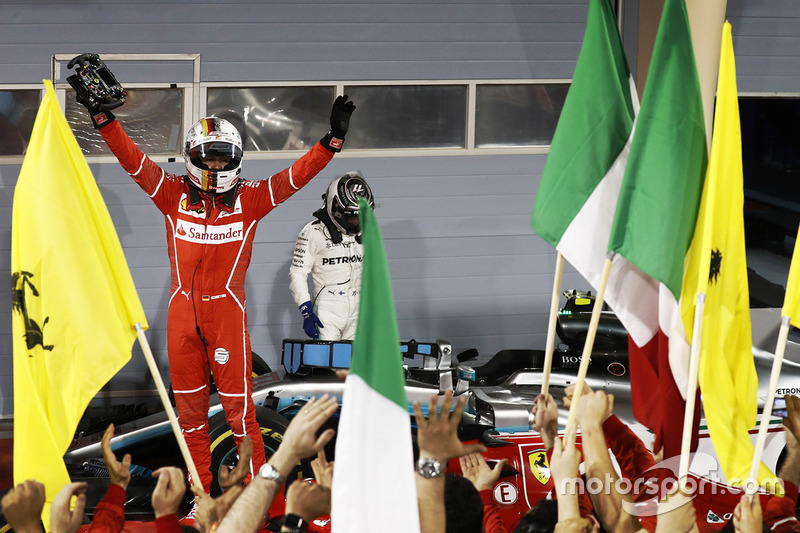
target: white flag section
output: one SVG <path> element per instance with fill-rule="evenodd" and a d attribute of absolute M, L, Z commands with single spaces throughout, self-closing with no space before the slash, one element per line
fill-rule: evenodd
<path fill-rule="evenodd" d="M 588 7 L 586 31 L 570 89 L 559 119 L 536 198 L 532 218 L 532 227 L 543 239 L 555 246 L 564 258 L 597 290 L 600 286 L 615 212 L 632 143 L 639 105 L 634 82 L 629 70 L 610 0 L 591 0 Z M 634 340 L 641 343 L 652 337 L 657 328 L 657 309 L 645 305 L 657 298 L 658 285 L 621 256 L 613 258 L 609 276 L 606 300 L 625 324 Z M 623 286 L 628 293 L 642 296 L 633 300 L 620 299 L 616 296 L 624 293 Z M 626 320 L 627 316 L 648 317 L 645 321 Z"/>
<path fill-rule="evenodd" d="M 347 379 L 342 412 L 337 436 L 332 498 L 332 533 L 372 533 L 379 530 L 386 533 L 406 533 L 420 531 L 409 413 L 371 387 L 359 375 L 350 375 Z"/>
<path fill-rule="evenodd" d="M 371 207 L 364 200 L 359 199 L 359 213 L 364 253 L 359 319 L 353 346 L 350 372 L 346 380 L 335 452 L 331 516 L 333 533 L 371 533 L 375 531 L 390 533 L 419 533 L 420 529 L 409 410 L 405 390 L 405 378 L 390 277 L 381 235 Z"/>

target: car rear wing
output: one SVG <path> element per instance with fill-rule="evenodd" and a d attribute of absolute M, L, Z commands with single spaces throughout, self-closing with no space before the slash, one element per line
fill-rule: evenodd
<path fill-rule="evenodd" d="M 325 341 L 306 339 L 284 339 L 282 345 L 281 363 L 288 374 L 294 374 L 300 372 L 305 368 L 317 368 L 346 369 L 350 367 L 352 351 L 352 341 Z M 438 340 L 434 342 L 420 342 L 413 340 L 400 342 L 399 353 L 404 361 L 409 360 L 406 366 L 410 368 L 418 368 L 426 370 L 437 370 L 452 369 L 452 346 L 448 341 Z"/>

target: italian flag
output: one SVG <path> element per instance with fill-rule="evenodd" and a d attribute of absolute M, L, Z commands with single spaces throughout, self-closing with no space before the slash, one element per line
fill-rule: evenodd
<path fill-rule="evenodd" d="M 608 248 L 653 279 L 656 292 L 640 293 L 627 286 L 608 287 L 608 300 L 630 334 L 629 355 L 634 413 L 637 419 L 655 432 L 657 443 L 664 444 L 664 459 L 680 453 L 684 407 L 683 393 L 688 383 L 689 345 L 681 319 L 680 304 L 685 260 L 694 231 L 707 163 L 706 135 L 700 88 L 686 7 L 683 0 L 666 0 L 655 44 L 632 147 L 618 201 Z M 636 312 L 644 306 L 649 312 Z M 699 400 L 695 407 L 699 414 Z"/>
<path fill-rule="evenodd" d="M 542 238 L 557 248 L 559 252 L 596 290 L 600 285 L 604 262 L 607 256 L 609 238 L 620 189 L 630 152 L 638 105 L 638 99 L 623 49 L 613 10 L 608 0 L 590 0 L 585 36 L 570 88 L 555 133 L 537 193 L 532 216 L 532 227 Z M 619 290 L 611 290 L 609 302 L 614 308 L 615 295 L 620 294 L 622 287 L 639 294 L 655 295 L 657 290 L 652 280 L 619 257 L 613 260 L 608 286 Z M 655 311 L 644 307 L 632 311 L 642 314 Z"/>
<path fill-rule="evenodd" d="M 379 529 L 386 532 L 411 533 L 420 531 L 410 420 L 404 385 L 405 379 L 390 277 L 381 235 L 371 206 L 359 199 L 359 215 L 364 251 L 359 319 L 353 347 L 350 371 L 346 381 L 335 452 L 335 465 L 333 478 L 331 524 L 333 533 L 371 533 Z"/>

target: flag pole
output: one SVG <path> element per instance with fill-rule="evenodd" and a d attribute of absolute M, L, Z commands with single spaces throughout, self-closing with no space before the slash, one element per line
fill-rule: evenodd
<path fill-rule="evenodd" d="M 578 374 L 570 407 L 568 421 L 565 429 L 564 434 L 570 437 L 570 444 L 574 445 L 575 436 L 576 414 L 577 405 L 581 395 L 583 386 L 588 369 L 594 342 L 604 301 L 604 294 L 608 281 L 612 264 L 610 256 L 605 261 L 601 279 L 598 287 L 589 327 L 586 338 L 582 355 Z"/>
<path fill-rule="evenodd" d="M 800 246 L 795 245 L 793 252 L 786 287 L 784 303 L 781 315 L 781 323 L 767 393 L 766 403 L 762 411 L 762 416 L 759 423 L 759 430 L 755 447 L 753 461 L 751 465 L 750 478 L 755 480 L 759 469 L 769 423 L 772 413 L 778 381 L 787 343 L 789 331 L 792 323 L 797 324 L 797 319 L 800 314 L 800 275 L 798 270 L 800 263 Z M 800 237 L 800 225 L 797 233 Z M 747 483 L 750 488 L 751 483 Z"/>
<path fill-rule="evenodd" d="M 540 392 L 542 394 L 548 394 L 551 369 L 552 365 L 558 309 L 563 271 L 564 259 L 562 254 L 558 251 L 557 255 L 552 294 L 548 327 L 545 351 L 545 356 L 543 372 L 543 380 Z"/>
<path fill-rule="evenodd" d="M 759 424 L 759 429 L 754 451 L 754 454 L 750 472 L 750 479 L 756 480 L 760 466 L 766 439 L 766 436 L 770 420 L 782 364 L 783 361 L 790 328 L 790 317 L 786 316 L 782 316 L 780 329 L 768 387 L 766 401 Z M 748 493 L 755 492 L 755 487 L 748 479 L 747 487 Z"/>
<path fill-rule="evenodd" d="M 694 422 L 694 409 L 696 400 L 699 366 L 699 360 L 702 337 L 702 333 L 705 299 L 705 292 L 700 292 L 697 296 L 695 309 L 692 340 L 690 356 L 689 374 L 685 394 L 685 405 L 678 479 L 682 489 L 687 489 L 687 483 L 692 434 L 692 429 Z"/>
<path fill-rule="evenodd" d="M 191 483 L 201 490 L 205 491 L 195 465 L 192 459 L 179 425 L 176 415 L 169 399 L 162 379 L 157 367 L 151 350 L 143 329 L 140 323 L 136 323 L 135 327 L 137 332 L 137 337 L 154 380 L 161 400 L 169 419 L 172 429 L 189 472 L 191 476 Z"/>

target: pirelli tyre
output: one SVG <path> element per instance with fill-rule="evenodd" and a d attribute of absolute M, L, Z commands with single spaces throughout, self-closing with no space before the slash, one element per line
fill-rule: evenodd
<path fill-rule="evenodd" d="M 272 372 L 271 367 L 255 352 L 251 351 L 252 361 L 252 377 L 259 377 L 257 376 L 268 374 Z"/>
<path fill-rule="evenodd" d="M 223 465 L 230 467 L 235 466 L 238 460 L 238 452 L 232 433 L 225 419 L 224 411 L 220 411 L 209 419 L 209 432 L 211 443 L 211 469 L 213 477 L 210 489 L 211 495 L 215 497 L 221 494 L 218 477 L 219 468 Z M 285 431 L 290 421 L 276 412 L 265 407 L 256 407 L 256 417 L 260 426 L 267 460 L 275 452 L 282 441 Z M 304 461 L 296 467 L 288 478 L 306 478 L 314 476 L 308 461 Z"/>

